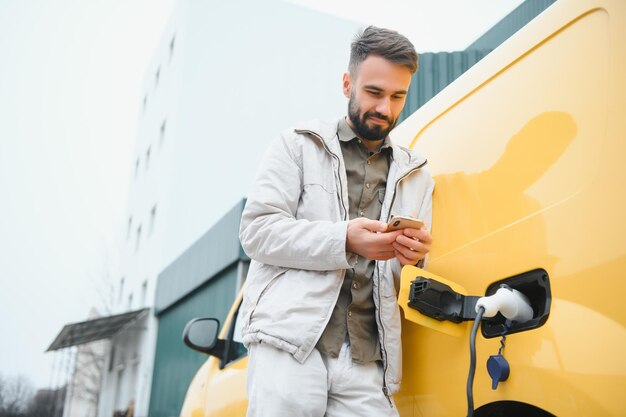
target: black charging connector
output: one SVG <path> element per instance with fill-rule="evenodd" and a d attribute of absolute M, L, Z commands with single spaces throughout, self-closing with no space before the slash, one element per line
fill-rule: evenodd
<path fill-rule="evenodd" d="M 476 316 L 475 306 L 477 301 L 480 297 L 474 296 L 467 296 L 457 293 L 449 286 L 438 281 L 421 276 L 417 276 L 411 283 L 408 305 L 425 315 L 440 321 L 447 320 L 457 323 L 464 321 L 474 320 Z"/>

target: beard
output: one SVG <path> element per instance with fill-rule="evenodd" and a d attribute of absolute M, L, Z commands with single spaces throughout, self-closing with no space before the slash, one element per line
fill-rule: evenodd
<path fill-rule="evenodd" d="M 395 126 L 398 119 L 394 120 L 377 112 L 365 112 L 361 117 L 361 110 L 357 101 L 352 93 L 348 105 L 348 116 L 358 136 L 364 140 L 373 141 L 378 141 L 384 139 Z M 373 127 L 369 127 L 366 123 L 369 118 L 374 117 L 388 122 L 388 127 L 384 128 L 383 126 L 375 124 Z"/>

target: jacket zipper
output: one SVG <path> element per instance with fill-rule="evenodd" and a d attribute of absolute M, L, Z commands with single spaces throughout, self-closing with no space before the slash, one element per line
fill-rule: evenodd
<path fill-rule="evenodd" d="M 339 181 L 339 199 L 341 203 L 343 210 L 343 217 L 344 221 L 347 220 L 347 209 L 343 197 L 343 185 L 341 179 L 341 164 L 338 156 L 329 149 L 324 140 L 321 136 L 314 132 L 309 130 L 302 130 L 296 129 L 295 131 L 298 133 L 307 133 L 317 138 L 321 143 L 326 152 L 334 158 L 337 163 L 337 173 Z"/>
<path fill-rule="evenodd" d="M 380 310 L 382 303 L 380 291 L 381 279 L 380 272 L 379 270 L 378 284 L 379 292 L 378 290 L 379 306 L 378 310 L 379 322 L 381 323 L 382 339 L 383 342 L 381 348 L 384 353 L 383 388 L 383 392 L 389 402 L 390 405 L 393 409 L 393 404 L 390 397 L 388 388 L 386 384 L 386 375 L 388 367 L 388 362 L 385 342 L 384 327 Z M 341 180 L 340 165 L 339 157 L 328 148 L 323 138 L 315 132 L 308 130 L 301 130 L 297 129 L 296 132 L 301 133 L 307 133 L 319 139 L 326 152 L 332 156 L 338 163 L 337 172 L 339 178 L 340 194 L 340 199 L 344 213 L 344 220 L 346 220 L 347 212 L 343 198 L 343 188 Z M 399 183 L 413 173 L 428 163 L 425 160 L 423 163 L 409 171 L 397 180 L 394 186 L 394 191 L 387 215 L 388 218 L 396 198 L 397 191 Z"/>
<path fill-rule="evenodd" d="M 378 313 L 381 331 L 382 331 L 382 351 L 384 354 L 384 359 L 383 363 L 384 367 L 383 372 L 383 392 L 389 402 L 390 405 L 393 409 L 393 406 L 386 382 L 386 376 L 388 368 L 388 360 L 385 342 L 385 337 L 384 326 L 381 312 L 382 300 L 380 288 L 381 288 L 381 274 L 379 269 L 378 274 L 378 295 L 379 303 Z M 420 169 L 428 163 L 425 160 L 423 163 L 407 172 L 396 181 L 392 198 L 387 215 L 387 219 L 388 221 L 397 193 L 399 183 L 416 171 Z"/>
<path fill-rule="evenodd" d="M 338 156 L 329 149 L 324 140 L 321 136 L 314 132 L 309 130 L 305 130 L 295 129 L 295 133 L 307 133 L 314 137 L 318 139 L 322 145 L 325 151 L 334 158 L 337 163 L 337 173 L 339 185 L 339 199 L 341 203 L 341 207 L 343 208 L 343 216 L 344 220 L 347 220 L 348 214 L 343 197 L 343 185 L 341 179 L 341 164 Z M 343 281 L 343 276 L 345 276 L 345 271 L 343 272 L 341 281 Z M 341 286 L 338 287 L 338 292 L 341 290 Z M 317 341 L 313 345 L 313 349 L 317 342 Z M 330 320 L 330 315 L 327 319 Z M 321 338 L 321 332 L 319 336 Z M 326 324 L 329 322 L 327 320 Z"/>

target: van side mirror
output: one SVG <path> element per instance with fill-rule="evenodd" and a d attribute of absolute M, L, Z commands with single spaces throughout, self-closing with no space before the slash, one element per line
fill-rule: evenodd
<path fill-rule="evenodd" d="M 215 356 L 221 359 L 224 353 L 224 349 L 225 345 L 224 341 L 218 338 L 218 334 L 220 325 L 219 320 L 214 318 L 195 318 L 188 322 L 183 332 L 183 340 L 186 345 L 192 349 L 200 352 Z"/>

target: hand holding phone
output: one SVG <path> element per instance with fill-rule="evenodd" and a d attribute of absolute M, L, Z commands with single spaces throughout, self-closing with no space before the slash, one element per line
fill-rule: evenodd
<path fill-rule="evenodd" d="M 422 220 L 417 219 L 406 216 L 393 216 L 389 221 L 386 231 L 403 230 L 402 234 L 396 237 L 396 241 L 392 243 L 395 252 L 395 256 L 402 265 L 414 265 L 419 261 L 423 259 L 430 250 L 432 239 Z"/>

